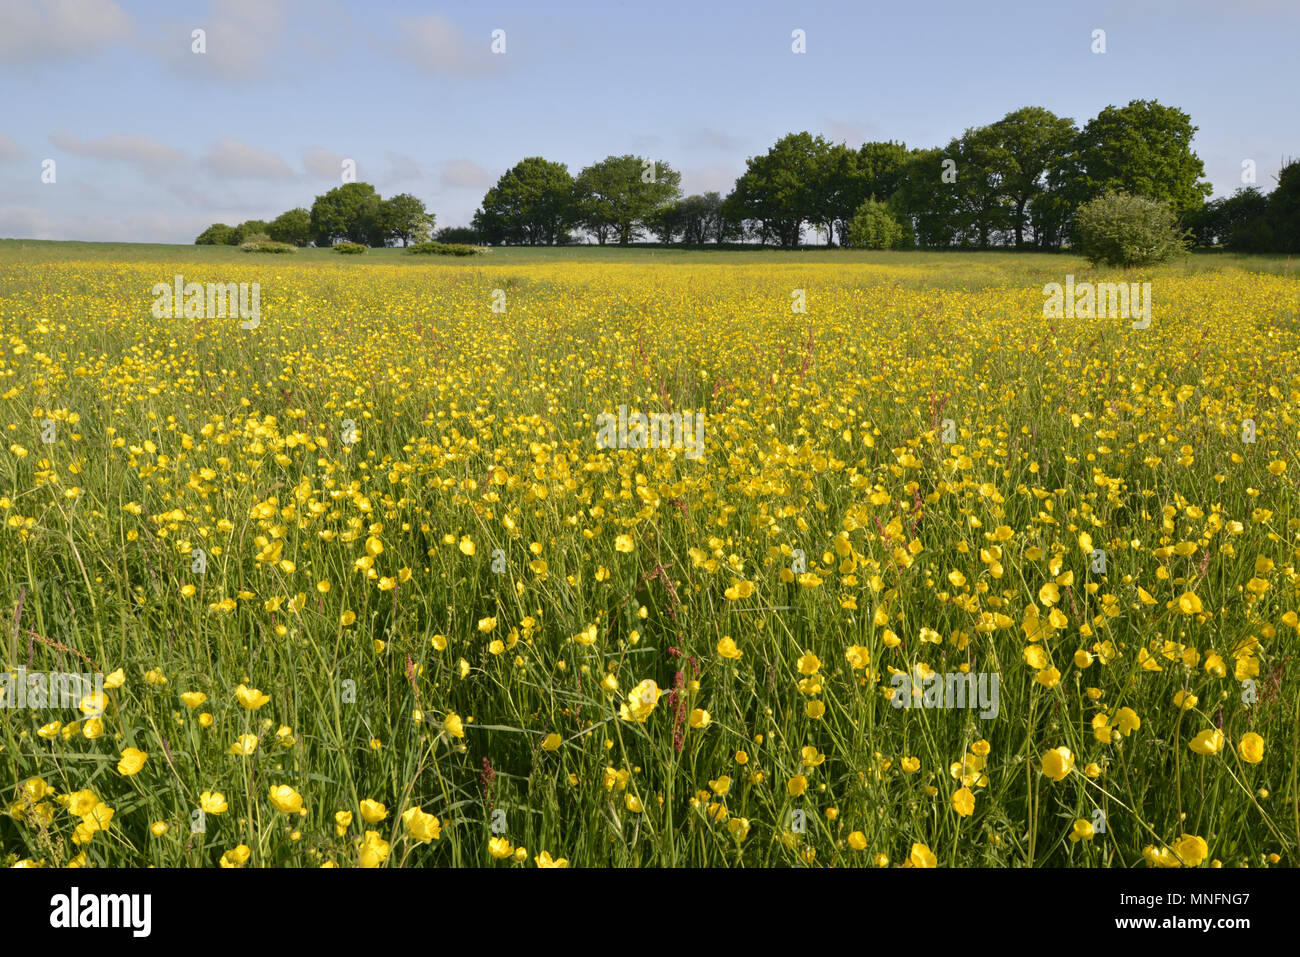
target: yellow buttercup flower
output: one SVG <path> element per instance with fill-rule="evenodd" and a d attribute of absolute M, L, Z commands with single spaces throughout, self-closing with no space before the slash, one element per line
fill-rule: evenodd
<path fill-rule="evenodd" d="M 654 710 L 662 693 L 655 682 L 649 678 L 638 683 L 631 691 L 625 703 L 620 706 L 620 717 L 624 720 L 632 720 L 640 722 L 644 722 Z"/>
<path fill-rule="evenodd" d="M 913 868 L 936 868 L 938 863 L 936 856 L 927 845 L 920 843 L 914 843 L 911 847 L 908 862 Z"/>
<path fill-rule="evenodd" d="M 296 814 L 303 809 L 303 803 L 302 796 L 291 786 L 282 784 L 270 787 L 269 798 L 272 805 L 279 811 L 286 814 Z"/>
<path fill-rule="evenodd" d="M 718 643 L 716 647 L 716 651 L 720 657 L 731 660 L 735 660 L 739 659 L 743 656 L 743 652 L 737 646 L 733 639 L 728 636 L 724 636 Z"/>
<path fill-rule="evenodd" d="M 1201 755 L 1215 755 L 1222 749 L 1224 740 L 1222 733 L 1216 729 L 1207 729 L 1198 733 L 1189 744 L 1190 749 Z"/>
<path fill-rule="evenodd" d="M 1247 732 L 1241 738 L 1238 747 L 1242 759 L 1248 763 L 1255 764 L 1262 762 L 1264 756 L 1265 742 L 1262 736 L 1255 732 Z"/>
<path fill-rule="evenodd" d="M 259 709 L 270 701 L 270 697 L 257 689 L 250 689 L 241 683 L 235 690 L 236 698 L 241 706 L 250 710 Z"/>
<path fill-rule="evenodd" d="M 441 825 L 437 817 L 427 813 L 418 807 L 412 807 L 403 812 L 402 819 L 407 832 L 414 840 L 426 843 L 440 838 L 441 830 Z"/>
<path fill-rule="evenodd" d="M 388 859 L 390 852 L 390 846 L 377 831 L 368 830 L 358 846 L 358 864 L 363 868 L 378 868 Z"/>
<path fill-rule="evenodd" d="M 130 776 L 139 772 L 147 759 L 148 755 L 144 752 L 132 747 L 128 747 L 122 751 L 120 760 L 116 768 L 123 776 Z"/>
<path fill-rule="evenodd" d="M 1060 783 L 1070 772 L 1074 766 L 1074 757 L 1070 750 L 1062 746 L 1048 751 L 1042 757 L 1042 772 L 1056 782 Z"/>
<path fill-rule="evenodd" d="M 240 868 L 244 866 L 251 857 L 251 850 L 247 845 L 241 844 L 236 847 L 223 853 L 219 861 L 221 868 Z"/>
<path fill-rule="evenodd" d="M 973 813 L 975 805 L 975 796 L 967 787 L 963 787 L 955 792 L 952 797 L 952 804 L 953 808 L 959 816 L 964 817 L 970 816 Z"/>

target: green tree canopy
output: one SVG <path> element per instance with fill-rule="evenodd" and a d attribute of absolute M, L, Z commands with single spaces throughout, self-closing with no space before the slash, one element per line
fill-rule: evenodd
<path fill-rule="evenodd" d="M 301 247 L 310 244 L 312 234 L 310 212 L 304 208 L 297 208 L 284 212 L 269 224 L 267 231 L 273 241 L 287 243 Z"/>
<path fill-rule="evenodd" d="M 1108 192 L 1127 192 L 1159 202 L 1168 202 L 1180 219 L 1200 207 L 1213 188 L 1204 179 L 1204 166 L 1190 146 L 1196 129 L 1187 113 L 1151 100 L 1135 100 L 1123 107 L 1109 106 L 1088 122 L 1067 150 L 1055 173 L 1055 185 L 1073 209 Z"/>
<path fill-rule="evenodd" d="M 1031 206 L 1046 192 L 1048 171 L 1052 169 L 1079 133 L 1073 119 L 1059 117 L 1042 107 L 1025 107 L 1010 113 L 989 127 L 989 138 L 997 147 L 999 187 L 1004 198 L 1017 248 L 1024 248 Z"/>
<path fill-rule="evenodd" d="M 387 237 L 401 240 L 403 247 L 415 242 L 428 241 L 435 223 L 435 215 L 426 210 L 424 203 L 412 194 L 402 193 L 383 201 L 383 208 L 381 213 L 382 227 Z"/>
<path fill-rule="evenodd" d="M 506 172 L 486 194 L 480 208 L 474 215 L 472 226 L 484 241 L 493 244 L 526 244 L 531 245 L 554 244 L 564 241 L 576 217 L 573 193 L 573 180 L 564 164 L 548 161 L 541 157 L 528 157 Z"/>
<path fill-rule="evenodd" d="M 774 240 L 785 249 L 799 245 L 804 222 L 825 226 L 835 217 L 826 188 L 829 178 L 826 171 L 831 162 L 831 145 L 821 136 L 813 136 L 806 132 L 789 134 L 778 141 L 765 155 L 748 158 L 745 172 L 737 181 L 730 199 L 741 216 L 755 224 L 755 231 L 762 241 Z"/>
<path fill-rule="evenodd" d="M 204 230 L 195 240 L 195 245 L 238 245 L 238 233 L 236 228 L 223 223 L 216 223 Z"/>
<path fill-rule="evenodd" d="M 609 235 L 617 236 L 619 244 L 625 245 L 635 239 L 637 228 L 650 228 L 656 217 L 680 196 L 680 174 L 665 162 L 629 155 L 611 156 L 582 170 L 574 183 L 580 222 L 602 242 Z M 659 215 L 658 226 L 667 228 L 667 219 Z"/>
<path fill-rule="evenodd" d="M 340 239 L 356 243 L 365 243 L 374 238 L 376 220 L 379 216 L 380 198 L 374 187 L 368 183 L 354 182 L 337 187 L 316 198 L 310 212 L 310 223 L 312 238 L 318 246 L 329 246 Z"/>

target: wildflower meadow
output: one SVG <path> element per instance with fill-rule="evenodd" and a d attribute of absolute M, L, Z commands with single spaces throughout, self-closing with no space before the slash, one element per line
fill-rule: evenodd
<path fill-rule="evenodd" d="M 1226 258 L 1108 273 L 1072 256 L 751 253 L 556 259 L 501 251 L 472 258 L 301 255 L 236 262 L 218 247 L 73 255 L 4 245 L 0 266 L 0 864 L 43 867 L 792 866 L 1294 867 L 1300 850 L 1300 654 L 1300 457 L 1300 289 L 1294 272 Z M 1148 321 L 1046 306 L 1069 281 L 1147 283 Z"/>

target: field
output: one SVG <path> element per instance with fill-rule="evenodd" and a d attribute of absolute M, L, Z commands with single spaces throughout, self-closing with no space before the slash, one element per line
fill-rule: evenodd
<path fill-rule="evenodd" d="M 251 257 L 230 249 L 0 243 L 0 666 L 105 677 L 79 707 L 0 700 L 0 860 L 30 866 L 1195 866 L 1295 866 L 1300 860 L 1300 576 L 1300 288 L 1293 263 L 1207 256 L 1133 275 L 1103 275 L 1070 256 L 503 250 L 466 262 L 382 254 Z M 1150 282 L 1154 303 L 1149 329 L 1124 319 L 1044 318 L 1044 284 L 1074 280 Z M 251 329 L 232 317 L 155 318 L 153 288 L 184 282 L 260 283 L 260 321 Z M 600 415 L 702 413 L 703 448 L 600 448 Z"/>

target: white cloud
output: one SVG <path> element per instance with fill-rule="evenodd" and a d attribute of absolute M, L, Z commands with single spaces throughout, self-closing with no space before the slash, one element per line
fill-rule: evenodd
<path fill-rule="evenodd" d="M 397 55 L 423 71 L 438 75 L 461 76 L 485 74 L 494 70 L 509 53 L 498 55 L 491 52 L 491 35 L 467 37 L 458 27 L 445 17 L 435 14 L 399 18 L 397 30 L 403 38 L 394 51 Z"/>
<path fill-rule="evenodd" d="M 0 206 L 0 237 L 41 240 L 72 240 L 96 242 L 160 242 L 189 243 L 210 223 L 198 216 L 174 217 L 164 213 L 143 213 L 117 217 L 73 215 L 65 218 L 55 218 L 40 210 L 25 206 Z"/>
<path fill-rule="evenodd" d="M 341 181 L 342 165 L 347 157 L 322 148 L 313 148 L 305 151 L 302 160 L 304 168 L 310 175 L 321 179 Z"/>
<path fill-rule="evenodd" d="M 283 180 L 295 178 L 293 172 L 281 157 L 273 153 L 226 137 L 212 146 L 200 161 L 201 165 L 210 172 L 220 177 L 272 180 Z"/>
<path fill-rule="evenodd" d="M 856 148 L 869 139 L 875 128 L 873 124 L 854 121 L 840 121 L 829 118 L 823 118 L 823 125 L 827 138 L 834 142 L 844 142 L 851 147 Z"/>
<path fill-rule="evenodd" d="M 0 131 L 0 163 L 11 163 L 16 162 L 25 155 L 25 151 L 19 146 L 17 142 Z"/>
<path fill-rule="evenodd" d="M 408 155 L 387 151 L 385 155 L 388 165 L 387 169 L 378 177 L 379 181 L 386 184 L 392 184 L 416 181 L 425 178 L 425 173 L 419 161 Z"/>
<path fill-rule="evenodd" d="M 213 0 L 210 11 L 206 16 L 190 16 L 183 20 L 166 20 L 153 23 L 148 36 L 141 42 L 141 48 L 179 74 L 191 76 L 200 81 L 219 81 L 241 84 L 265 79 L 270 73 L 275 54 L 285 43 L 289 0 Z M 204 53 L 194 52 L 192 32 L 197 29 L 204 30 Z M 315 14 L 307 7 L 298 14 L 305 21 Z"/>
<path fill-rule="evenodd" d="M 55 131 L 49 135 L 50 142 L 57 148 L 76 155 L 102 159 L 118 160 L 151 171 L 156 171 L 166 168 L 178 168 L 187 161 L 183 153 L 149 136 L 126 134 L 113 134 L 94 140 L 82 140 L 74 134 L 64 131 Z"/>
<path fill-rule="evenodd" d="M 720 164 L 686 167 L 680 170 L 682 178 L 682 190 L 685 195 L 700 194 L 705 192 L 716 191 L 726 195 L 734 187 L 736 180 L 744 170 L 743 164 L 732 165 Z"/>
<path fill-rule="evenodd" d="M 128 38 L 133 30 L 130 19 L 113 0 L 0 0 L 0 63 L 29 64 L 81 55 Z"/>
<path fill-rule="evenodd" d="M 496 183 L 497 179 L 490 171 L 469 159 L 460 158 L 451 160 L 444 164 L 440 180 L 444 186 L 456 189 L 465 189 L 486 190 Z"/>
<path fill-rule="evenodd" d="M 0 237 L 9 238 L 42 239 L 50 239 L 63 238 L 57 235 L 53 222 L 47 214 L 30 207 L 8 206 L 0 208 Z"/>
<path fill-rule="evenodd" d="M 742 145 L 738 139 L 722 131 L 707 127 L 701 127 L 691 132 L 686 138 L 687 147 L 716 150 L 731 153 L 735 153 L 739 151 Z"/>

